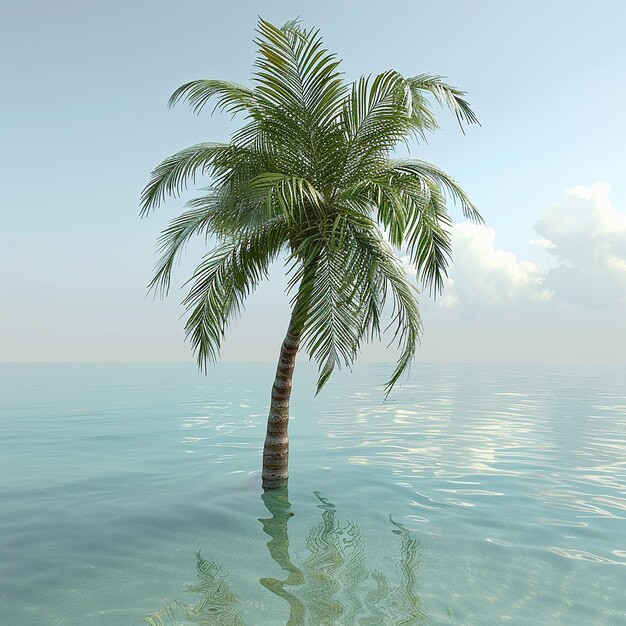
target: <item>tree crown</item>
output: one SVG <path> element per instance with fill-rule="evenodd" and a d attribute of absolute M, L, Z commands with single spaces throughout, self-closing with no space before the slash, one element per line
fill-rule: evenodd
<path fill-rule="evenodd" d="M 172 221 L 159 240 L 161 254 L 150 286 L 166 294 L 175 260 L 190 237 L 201 232 L 216 237 L 218 244 L 195 269 L 185 304 L 189 314 L 185 327 L 201 367 L 217 359 L 227 327 L 279 255 L 286 254 L 293 311 L 290 329 L 302 338 L 305 349 L 319 367 L 318 392 L 337 365 L 353 363 L 363 341 L 380 338 L 383 307 L 390 291 L 393 299 L 392 325 L 401 355 L 387 386 L 387 394 L 412 361 L 422 328 L 415 290 L 393 249 L 405 249 L 423 284 L 435 294 L 441 291 L 450 258 L 449 216 L 445 197 L 458 201 L 465 217 L 482 223 L 482 217 L 455 180 L 435 166 L 419 160 L 390 158 L 397 144 L 421 138 L 438 127 L 431 100 L 450 108 L 461 124 L 478 122 L 463 93 L 437 76 L 424 74 L 407 78 L 392 70 L 347 83 L 339 69 L 340 61 L 325 49 L 318 30 L 305 30 L 295 21 L 278 28 L 260 19 L 257 31 L 258 54 L 251 87 L 220 80 L 196 80 L 179 87 L 170 98 L 170 106 L 185 100 L 196 114 L 212 101 L 215 110 L 243 116 L 244 122 L 228 143 L 200 143 L 168 157 L 155 170 L 141 197 L 142 214 L 146 214 L 169 196 L 178 196 L 199 173 L 210 176 L 211 186 L 188 203 L 187 210 Z"/>

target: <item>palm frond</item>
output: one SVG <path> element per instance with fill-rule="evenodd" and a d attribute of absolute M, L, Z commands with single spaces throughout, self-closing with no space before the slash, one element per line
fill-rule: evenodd
<path fill-rule="evenodd" d="M 276 202 L 286 220 L 290 222 L 297 220 L 301 222 L 301 217 L 312 211 L 320 213 L 324 200 L 323 196 L 313 183 L 305 178 L 273 172 L 264 172 L 254 177 L 250 182 L 250 191 L 264 195 L 269 203 Z"/>
<path fill-rule="evenodd" d="M 188 240 L 197 233 L 208 230 L 213 216 L 210 205 L 207 204 L 187 211 L 172 220 L 168 226 L 162 233 L 158 240 L 159 249 L 161 256 L 156 264 L 154 276 L 149 285 L 150 290 L 154 289 L 159 291 L 162 296 L 166 295 L 169 290 L 172 272 L 175 262 Z M 213 203 L 216 203 L 216 196 L 212 195 Z"/>
<path fill-rule="evenodd" d="M 405 240 L 411 261 L 416 267 L 420 280 L 430 291 L 431 295 L 435 296 L 443 291 L 444 281 L 448 274 L 448 268 L 452 252 L 451 248 L 450 229 L 452 224 L 446 209 L 445 203 L 439 188 L 435 185 L 429 182 L 427 193 L 415 199 L 419 204 L 419 209 L 412 211 L 412 219 L 409 225 Z"/>
<path fill-rule="evenodd" d="M 403 79 L 396 71 L 390 71 L 377 75 L 372 79 L 365 77 L 354 83 L 341 115 L 341 126 L 345 136 L 345 159 L 341 184 L 349 185 L 365 175 L 373 174 L 397 143 L 405 139 L 410 129 L 410 121 L 402 102 L 402 95 L 399 89 Z"/>
<path fill-rule="evenodd" d="M 435 295 L 442 291 L 451 255 L 450 228 L 452 223 L 446 205 L 446 194 L 460 204 L 464 216 L 478 223 L 483 223 L 483 218 L 457 182 L 440 169 L 422 161 L 404 159 L 400 160 L 388 160 L 387 167 L 376 176 L 348 191 L 348 197 L 354 202 L 354 197 L 363 193 L 376 209 L 379 222 L 387 229 L 391 244 L 399 249 L 406 248 L 425 286 Z"/>
<path fill-rule="evenodd" d="M 206 370 L 208 364 L 216 361 L 226 331 L 234 316 L 238 315 L 245 299 L 267 275 L 269 265 L 276 257 L 285 243 L 286 233 L 283 224 L 278 223 L 258 230 L 224 243 L 210 252 L 196 269 L 190 280 L 193 284 L 189 293 L 183 301 L 189 315 L 185 328 L 188 337 L 196 354 L 199 367 Z"/>
<path fill-rule="evenodd" d="M 406 249 L 412 262 L 415 266 L 422 282 L 435 295 L 442 291 L 451 254 L 449 230 L 451 223 L 441 189 L 429 179 L 406 179 L 390 177 L 381 179 L 372 181 L 365 187 L 375 206 L 379 223 L 385 227 L 389 235 L 390 243 L 398 250 Z"/>
<path fill-rule="evenodd" d="M 476 207 L 471 201 L 467 195 L 456 181 L 444 171 L 431 164 L 424 161 L 412 159 L 400 159 L 394 160 L 390 159 L 388 162 L 388 167 L 391 172 L 395 174 L 406 175 L 413 177 L 417 186 L 422 188 L 424 180 L 431 182 L 436 185 L 450 197 L 455 202 L 460 204 L 464 217 L 478 224 L 484 224 L 484 219 Z"/>
<path fill-rule="evenodd" d="M 235 236 L 241 232 L 247 232 L 262 227 L 282 214 L 276 202 L 260 189 L 254 185 L 254 179 L 239 180 L 238 176 L 233 176 L 231 180 L 217 189 L 210 188 L 208 194 L 194 198 L 187 202 L 186 206 L 200 212 L 204 211 L 210 213 L 210 221 L 206 223 L 210 228 L 211 232 L 219 238 L 227 238 Z"/>
<path fill-rule="evenodd" d="M 230 144 L 216 143 L 201 143 L 184 149 L 167 158 L 152 172 L 150 181 L 143 190 L 141 198 L 141 216 L 146 215 L 151 209 L 155 208 L 168 196 L 177 196 L 186 189 L 189 178 L 194 181 L 198 169 L 203 174 L 211 173 L 215 168 L 219 157 L 226 155 L 231 148 Z"/>
<path fill-rule="evenodd" d="M 304 37 L 304 33 L 301 24 L 302 22 L 300 18 L 295 18 L 289 20 L 283 24 L 280 28 L 280 30 L 286 33 L 292 32 Z"/>
<path fill-rule="evenodd" d="M 355 229 L 353 233 L 356 243 L 368 257 L 370 267 L 374 268 L 387 283 L 387 287 L 393 295 L 393 307 L 391 327 L 395 325 L 394 335 L 391 343 L 397 341 L 400 352 L 396 367 L 385 388 L 385 396 L 389 394 L 413 360 L 422 330 L 422 323 L 418 305 L 416 299 L 417 292 L 408 279 L 405 271 L 400 262 L 395 256 L 391 248 L 374 227 L 368 230 Z"/>
<path fill-rule="evenodd" d="M 212 112 L 219 111 L 234 114 L 245 111 L 252 112 L 254 104 L 254 93 L 252 89 L 233 82 L 220 80 L 194 80 L 183 85 L 174 91 L 168 102 L 168 106 L 172 107 L 180 101 L 187 101 L 191 109 L 195 114 L 199 114 L 211 98 L 217 98 Z"/>
<path fill-rule="evenodd" d="M 338 113 L 346 88 L 338 70 L 340 61 L 324 47 L 318 30 L 304 31 L 298 27 L 292 26 L 282 30 L 261 19 L 258 28 L 259 37 L 255 40 L 259 47 L 260 55 L 256 62 L 258 70 L 255 76 L 256 89 L 267 101 L 291 111 L 301 111 L 318 123 Z"/>
<path fill-rule="evenodd" d="M 257 102 L 263 119 L 257 124 L 250 123 L 244 131 L 238 133 L 238 140 L 244 138 L 248 142 L 261 140 L 265 145 L 274 147 L 279 171 L 287 172 L 310 179 L 317 183 L 324 181 L 334 169 L 332 155 L 336 152 L 337 136 L 338 132 L 333 123 L 342 109 L 346 87 L 338 68 L 340 61 L 324 48 L 318 32 L 288 29 L 284 32 L 261 19 L 258 29 L 259 36 L 256 41 L 259 47 L 259 56 L 256 62 L 257 71 L 253 77 Z"/>
<path fill-rule="evenodd" d="M 374 210 L 377 216 L 377 221 L 387 230 L 391 244 L 398 249 L 403 246 L 409 219 L 411 215 L 411 207 L 407 201 L 406 190 L 392 181 L 388 177 L 380 176 L 351 188 L 343 197 L 353 206 L 357 203 L 368 215 Z"/>
<path fill-rule="evenodd" d="M 479 124 L 478 119 L 468 103 L 464 98 L 465 92 L 446 83 L 441 76 L 426 74 L 421 74 L 414 77 L 405 79 L 409 91 L 414 101 L 423 105 L 423 92 L 427 92 L 433 95 L 439 104 L 447 107 L 454 113 L 462 128 L 462 123 L 473 124 Z M 414 107 L 414 114 L 419 117 L 421 106 L 420 108 Z"/>
<path fill-rule="evenodd" d="M 351 285 L 354 281 L 353 270 L 350 266 L 350 250 L 325 246 L 314 246 L 306 258 L 301 269 L 291 280 L 300 283 L 299 297 L 306 299 L 307 306 L 300 309 L 306 316 L 302 319 L 296 318 L 296 322 L 302 324 L 302 343 L 310 357 L 318 364 L 319 370 L 317 393 L 321 390 L 336 367 L 343 364 L 350 366 L 354 361 L 359 340 L 359 328 L 356 322 L 359 318 L 359 303 L 349 297 Z"/>

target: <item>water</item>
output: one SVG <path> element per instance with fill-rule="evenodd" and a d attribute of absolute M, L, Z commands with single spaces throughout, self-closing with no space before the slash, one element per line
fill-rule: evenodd
<path fill-rule="evenodd" d="M 612 625 L 626 622 L 626 366 L 531 366 L 415 365 L 409 380 L 383 404 L 382 389 L 389 366 L 361 365 L 354 374 L 344 373 L 313 400 L 313 370 L 299 365 L 292 406 L 290 491 L 261 496 L 259 468 L 273 366 L 222 364 L 206 378 L 187 365 L 0 365 L 0 623 L 9 625 L 242 624 L 521 624 Z"/>

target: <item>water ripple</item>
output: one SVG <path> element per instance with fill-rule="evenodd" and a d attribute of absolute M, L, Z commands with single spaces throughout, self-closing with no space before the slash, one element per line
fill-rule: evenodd
<path fill-rule="evenodd" d="M 292 407 L 290 496 L 293 500 L 293 545 L 305 545 L 311 521 L 319 512 L 310 502 L 312 491 L 321 490 L 357 523 L 368 542 L 373 566 L 385 570 L 390 555 L 378 539 L 388 526 L 390 514 L 418 537 L 425 559 L 418 576 L 420 604 L 433 623 L 575 625 L 624 623 L 626 612 L 626 482 L 626 369 L 531 366 L 415 366 L 410 380 L 382 403 L 386 365 L 371 365 L 353 376 L 331 381 L 324 393 L 312 400 L 315 372 L 299 366 Z M 267 569 L 266 538 L 258 536 L 259 467 L 273 367 L 225 365 L 204 379 L 189 368 L 135 366 L 8 369 L 0 379 L 0 466 L 2 506 L 0 510 L 0 619 L 3 623 L 130 624 L 175 597 L 188 581 L 189 556 L 201 549 L 232 565 L 231 578 L 247 592 L 254 571 L 265 571 L 264 579 L 280 581 L 280 569 Z M 280 624 L 277 614 L 251 612 L 251 624 Z M 377 573 L 363 592 L 376 612 Z M 332 560 L 317 573 L 331 578 Z M 340 530 L 329 524 L 329 535 L 334 543 Z"/>

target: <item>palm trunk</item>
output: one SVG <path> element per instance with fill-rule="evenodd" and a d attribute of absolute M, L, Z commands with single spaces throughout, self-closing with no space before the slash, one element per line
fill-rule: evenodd
<path fill-rule="evenodd" d="M 288 467 L 289 445 L 288 435 L 289 415 L 289 404 L 291 393 L 293 372 L 300 339 L 300 331 L 296 330 L 293 317 L 282 345 L 276 375 L 272 390 L 266 437 L 264 446 L 262 480 L 264 490 L 273 489 L 285 484 L 288 477 Z"/>

